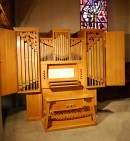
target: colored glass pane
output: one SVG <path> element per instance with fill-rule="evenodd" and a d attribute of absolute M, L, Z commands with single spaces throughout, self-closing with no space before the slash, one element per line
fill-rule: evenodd
<path fill-rule="evenodd" d="M 106 11 L 107 4 L 107 0 L 80 0 L 80 23 L 81 29 L 86 28 L 106 29 L 107 27 L 107 9 Z"/>

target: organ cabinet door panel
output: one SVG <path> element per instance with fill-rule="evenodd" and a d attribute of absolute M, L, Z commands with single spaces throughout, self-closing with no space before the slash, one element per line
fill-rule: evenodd
<path fill-rule="evenodd" d="M 124 43 L 124 32 L 106 32 L 106 85 L 108 86 L 112 86 L 125 85 L 125 60 Z"/>
<path fill-rule="evenodd" d="M 12 30 L 2 29 L 1 27 L 0 32 L 0 66 L 1 64 L 0 69 L 0 92 L 2 95 L 2 96 L 14 93 L 16 93 L 18 90 L 17 83 L 18 85 L 17 78 L 17 71 L 16 54 L 16 41 L 15 32 Z"/>

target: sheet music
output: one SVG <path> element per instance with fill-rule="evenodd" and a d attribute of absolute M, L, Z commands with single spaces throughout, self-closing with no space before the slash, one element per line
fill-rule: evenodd
<path fill-rule="evenodd" d="M 74 68 L 59 68 L 57 69 L 49 69 L 48 71 L 48 75 L 49 79 L 58 78 L 73 78 L 74 76 Z"/>

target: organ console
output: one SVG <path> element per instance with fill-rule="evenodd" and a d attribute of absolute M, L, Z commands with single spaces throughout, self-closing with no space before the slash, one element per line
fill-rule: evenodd
<path fill-rule="evenodd" d="M 41 69 L 41 83 L 43 98 L 43 116 L 42 121 L 46 131 L 55 130 L 69 128 L 82 126 L 95 124 L 96 122 L 94 107 L 94 96 L 88 95 L 84 93 L 84 84 L 83 55 L 83 50 L 84 38 L 71 38 L 70 35 L 70 31 L 66 29 L 62 30 L 57 29 L 53 29 L 47 34 L 47 38 L 40 38 L 40 47 L 41 53 L 40 51 Z"/>
<path fill-rule="evenodd" d="M 96 108 L 97 104 L 96 95 L 96 89 L 110 85 L 114 86 L 121 85 L 125 84 L 124 66 L 125 62 L 124 57 L 124 32 L 107 32 L 101 29 L 83 29 L 75 33 L 75 37 L 71 36 L 69 29 L 53 29 L 47 33 L 47 36 L 43 38 L 39 38 L 38 32 L 38 28 L 21 28 L 15 27 L 14 30 L 16 43 L 17 53 L 17 76 L 18 80 L 17 85 L 18 90 L 16 91 L 20 94 L 26 94 L 27 114 L 28 120 L 36 120 L 40 119 L 42 120 L 45 131 L 50 131 L 92 125 L 96 125 Z"/>

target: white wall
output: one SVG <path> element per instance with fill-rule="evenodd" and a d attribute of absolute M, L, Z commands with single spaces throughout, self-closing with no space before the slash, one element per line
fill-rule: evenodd
<path fill-rule="evenodd" d="M 30 26 L 37 26 L 40 28 L 40 32 L 48 32 L 53 28 L 65 28 L 70 29 L 72 33 L 77 31 L 80 30 L 80 9 L 79 0 L 33 0 L 31 6 L 30 4 L 27 8 L 26 6 L 25 9 L 28 9 L 26 14 L 22 20 L 21 17 L 23 16 L 22 11 L 23 9 L 20 11 L 19 7 L 25 7 L 21 5 L 19 5 L 20 0 L 19 0 L 15 2 L 16 6 L 17 7 L 15 12 L 16 14 L 16 26 L 19 24 L 19 26 L 25 26 L 23 27 Z M 21 23 L 18 23 L 20 21 L 21 19 Z M 24 1 L 26 0 L 22 0 Z M 31 0 L 27 0 L 29 1 Z"/>
<path fill-rule="evenodd" d="M 121 0 L 108 0 L 108 30 L 111 31 L 124 31 L 125 33 L 125 58 L 126 62 L 130 62 L 130 35 L 129 23 L 130 19 L 129 21 L 130 13 L 129 7 L 130 1 L 128 0 L 123 1 Z"/>

